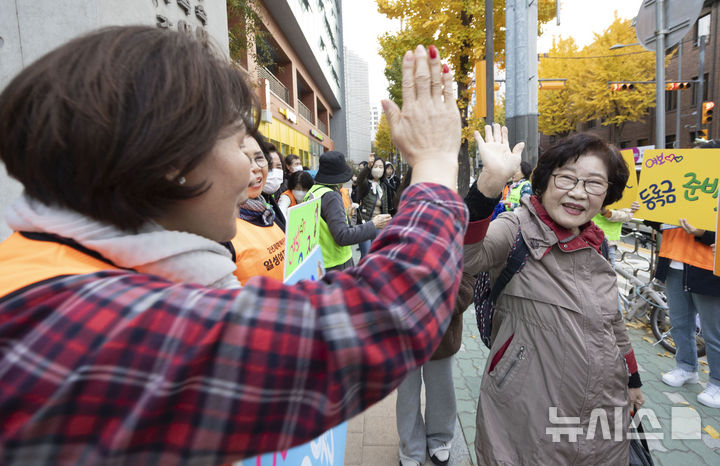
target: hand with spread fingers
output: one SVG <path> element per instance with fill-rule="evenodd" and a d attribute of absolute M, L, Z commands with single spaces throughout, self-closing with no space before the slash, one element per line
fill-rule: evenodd
<path fill-rule="evenodd" d="M 494 124 L 492 129 L 488 124 L 485 128 L 485 139 L 483 139 L 479 132 L 475 131 L 474 136 L 476 140 L 480 157 L 483 165 L 483 170 L 478 177 L 477 184 L 478 190 L 487 197 L 496 197 L 501 194 L 506 183 L 517 171 L 520 165 L 522 151 L 525 146 L 524 142 L 517 143 L 511 151 L 509 145 L 508 131 L 506 127 L 501 128 L 499 124 Z"/>
<path fill-rule="evenodd" d="M 686 219 L 682 218 L 678 221 L 680 221 L 680 225 L 683 230 L 689 234 L 698 237 L 703 236 L 705 232 L 705 230 L 696 228 L 692 225 L 686 220 Z"/>
<path fill-rule="evenodd" d="M 442 184 L 453 190 L 457 189 L 458 154 L 461 142 L 461 125 L 460 114 L 453 94 L 452 77 L 447 66 L 441 63 L 439 53 L 433 45 L 427 50 L 422 46 L 418 46 L 414 52 L 408 51 L 403 58 L 402 71 L 402 86 L 403 106 L 402 110 L 392 101 L 386 100 L 382 102 L 390 128 L 393 142 L 413 169 L 412 183 L 429 182 Z"/>

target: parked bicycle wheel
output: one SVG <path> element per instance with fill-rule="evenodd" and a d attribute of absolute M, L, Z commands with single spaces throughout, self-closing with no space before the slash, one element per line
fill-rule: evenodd
<path fill-rule="evenodd" d="M 663 308 L 655 307 L 651 314 L 651 328 L 655 336 L 664 348 L 674 354 L 676 353 L 676 348 L 670 332 L 671 328 L 669 313 L 667 309 Z M 696 326 L 696 337 L 697 353 L 698 357 L 705 356 L 706 352 L 704 339 L 700 328 Z"/>

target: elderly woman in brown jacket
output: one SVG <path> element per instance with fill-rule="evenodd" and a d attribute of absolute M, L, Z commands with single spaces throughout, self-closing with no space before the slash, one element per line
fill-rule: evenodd
<path fill-rule="evenodd" d="M 638 407 L 644 403 L 635 357 L 617 305 L 616 275 L 602 252 L 603 232 L 590 221 L 604 207 L 620 198 L 629 173 L 622 160 L 600 138 L 584 134 L 572 135 L 541 155 L 532 176 L 533 195 L 524 197 L 517 211 L 504 213 L 490 224 L 489 218 L 505 183 L 519 162 L 522 143 L 510 151 L 506 128 L 497 127 L 486 127 L 486 140 L 475 134 L 484 168 L 466 198 L 471 220 L 465 240 L 465 271 L 472 274 L 489 271 L 492 282 L 505 266 L 515 241 L 524 241 L 529 253 L 525 264 L 499 295 L 492 324 L 492 346 L 483 375 L 478 403 L 475 448 L 480 465 L 507 465 L 571 464 L 575 465 L 628 464 L 630 405 Z"/>

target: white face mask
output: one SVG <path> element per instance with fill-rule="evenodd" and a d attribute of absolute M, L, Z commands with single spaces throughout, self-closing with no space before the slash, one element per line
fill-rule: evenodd
<path fill-rule="evenodd" d="M 378 179 L 383 175 L 384 171 L 384 169 L 382 168 L 373 168 L 371 171 L 372 176 L 374 179 Z"/>
<path fill-rule="evenodd" d="M 296 201 L 296 202 L 301 203 L 305 197 L 307 193 L 307 191 L 299 190 L 291 190 L 292 194 Z"/>
<path fill-rule="evenodd" d="M 276 192 L 280 187 L 283 181 L 284 174 L 282 169 L 271 169 L 268 173 L 265 184 L 263 188 L 263 192 L 267 194 L 271 194 Z"/>
<path fill-rule="evenodd" d="M 291 166 L 290 169 L 291 172 L 298 172 L 303 170 L 303 169 L 302 165 L 299 165 L 295 166 Z"/>

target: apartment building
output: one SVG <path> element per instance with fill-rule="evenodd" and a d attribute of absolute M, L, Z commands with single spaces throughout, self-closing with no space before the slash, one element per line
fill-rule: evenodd
<path fill-rule="evenodd" d="M 328 150 L 345 150 L 347 139 L 344 106 L 344 81 L 341 0 L 258 0 L 256 4 L 262 19 L 265 41 L 270 50 L 272 65 L 260 66 L 254 61 L 252 50 L 243 51 L 236 60 L 258 83 L 257 91 L 262 108 L 260 130 L 285 155 L 292 153 L 299 155 L 304 165 L 316 169 L 319 155 Z M 238 19 L 231 14 L 227 20 L 231 29 L 238 24 Z"/>

